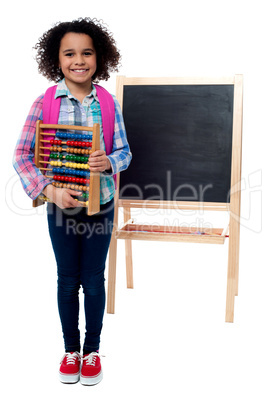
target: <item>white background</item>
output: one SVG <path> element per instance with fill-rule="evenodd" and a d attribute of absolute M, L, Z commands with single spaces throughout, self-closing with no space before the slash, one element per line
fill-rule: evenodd
<path fill-rule="evenodd" d="M 1 211 L 1 392 L 5 401 L 21 400 L 34 401 L 60 400 L 71 401 L 86 398 L 90 400 L 105 401 L 109 398 L 120 401 L 151 400 L 155 398 L 184 402 L 200 400 L 228 402 L 246 400 L 266 401 L 267 353 L 266 341 L 267 337 L 266 318 L 267 309 L 266 238 L 265 194 L 266 162 L 266 51 L 267 27 L 264 1 L 243 2 L 234 0 L 216 1 L 140 1 L 128 2 L 120 0 L 92 2 L 85 0 L 75 2 L 46 0 L 42 2 L 27 0 L 21 2 L 7 2 L 1 16 L 1 111 L 2 159 L 1 180 L 2 184 Z M 236 299 L 234 324 L 224 323 L 225 308 L 228 241 L 223 246 L 174 243 L 133 242 L 133 250 L 135 290 L 127 290 L 125 280 L 124 242 L 119 240 L 115 315 L 105 315 L 101 347 L 104 379 L 99 385 L 89 388 L 78 384 L 70 386 L 59 383 L 57 375 L 60 359 L 64 351 L 56 301 L 56 268 L 48 234 L 44 208 L 32 209 L 30 200 L 24 193 L 12 167 L 12 154 L 19 134 L 32 103 L 50 84 L 38 74 L 32 48 L 40 36 L 56 22 L 70 20 L 86 16 L 95 17 L 107 23 L 116 40 L 123 57 L 120 74 L 128 76 L 215 76 L 244 74 L 244 97 L 241 238 L 239 295 Z M 191 224 L 197 220 L 212 222 L 226 218 L 213 214 L 203 216 L 176 214 L 168 217 Z M 100 83 L 115 94 L 115 73 L 108 82 Z M 159 221 L 163 216 L 145 216 L 143 220 Z M 81 313 L 81 331 L 83 335 L 84 319 Z"/>

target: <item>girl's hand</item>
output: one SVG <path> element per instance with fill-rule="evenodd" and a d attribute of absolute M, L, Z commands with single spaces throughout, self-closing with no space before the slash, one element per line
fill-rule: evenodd
<path fill-rule="evenodd" d="M 73 198 L 72 195 L 77 196 L 83 194 L 80 192 L 65 188 L 57 188 L 52 185 L 49 185 L 43 190 L 43 194 L 56 204 L 59 208 L 63 209 L 68 208 L 80 207 L 81 205 L 78 201 Z"/>
<path fill-rule="evenodd" d="M 95 172 L 102 172 L 106 170 L 110 170 L 111 168 L 111 164 L 107 156 L 106 155 L 105 151 L 101 150 L 100 150 L 93 152 L 90 156 L 88 163 L 90 167 L 90 171 Z"/>

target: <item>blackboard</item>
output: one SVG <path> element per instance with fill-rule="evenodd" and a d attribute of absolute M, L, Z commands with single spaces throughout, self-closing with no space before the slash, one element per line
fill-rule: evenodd
<path fill-rule="evenodd" d="M 118 76 L 116 82 L 116 96 L 122 108 L 128 137 L 133 156 L 130 167 L 118 176 L 119 185 L 115 194 L 114 225 L 109 254 L 108 297 L 108 313 L 114 313 L 117 251 L 117 241 L 121 239 L 125 240 L 127 288 L 133 288 L 132 240 L 161 241 L 218 244 L 223 244 L 226 238 L 229 240 L 226 307 L 225 322 L 233 322 L 235 297 L 238 293 L 241 185 L 243 98 L 243 75 L 237 74 L 231 77 L 132 77 Z M 224 228 L 219 228 L 210 222 L 207 228 L 200 227 L 188 228 L 167 224 L 159 225 L 156 221 L 152 224 L 145 224 L 132 218 L 132 210 L 138 208 L 146 210 L 153 209 L 157 214 L 157 209 L 199 211 L 229 212 L 229 224 Z M 119 207 L 123 208 L 124 226 L 119 225 Z"/>
<path fill-rule="evenodd" d="M 234 85 L 209 84 L 201 85 L 123 85 L 123 113 L 127 135 L 133 157 L 130 167 L 120 175 L 120 199 L 129 199 L 179 201 L 198 201 L 223 203 L 230 202 L 232 143 L 233 117 Z"/>

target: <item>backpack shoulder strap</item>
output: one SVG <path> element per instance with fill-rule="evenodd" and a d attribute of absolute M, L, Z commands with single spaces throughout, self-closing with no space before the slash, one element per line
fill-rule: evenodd
<path fill-rule="evenodd" d="M 58 122 L 59 113 L 60 109 L 61 98 L 56 98 L 55 100 L 55 93 L 58 85 L 54 85 L 56 86 L 49 87 L 46 91 L 44 95 L 43 102 L 43 123 L 46 124 L 57 124 Z"/>
<path fill-rule="evenodd" d="M 58 120 L 60 108 L 61 98 L 59 98 L 55 99 L 55 93 L 58 85 L 54 85 L 56 86 L 49 87 L 46 91 L 43 98 L 43 123 L 46 124 L 58 124 Z M 48 161 L 50 152 L 49 150 L 44 150 L 44 154 L 48 154 L 44 158 L 45 161 Z M 52 134 L 55 134 L 56 130 L 46 130 L 46 132 L 48 132 Z M 45 139 L 50 140 L 54 138 L 53 136 L 47 136 Z M 45 164 L 44 167 L 48 167 Z"/>
<path fill-rule="evenodd" d="M 103 133 L 107 155 L 111 154 L 113 143 L 113 139 L 115 119 L 115 108 L 114 101 L 112 96 L 106 89 L 101 86 L 94 84 L 96 88 L 97 94 L 99 100 L 101 112 L 103 129 Z"/>
<path fill-rule="evenodd" d="M 94 84 L 96 88 L 97 94 L 99 100 L 101 112 L 102 119 L 103 133 L 106 150 L 106 154 L 108 155 L 112 152 L 113 142 L 114 129 L 115 119 L 115 107 L 114 100 L 111 94 L 104 88 L 98 85 Z M 117 188 L 117 179 L 116 174 L 114 176 L 115 188 Z"/>

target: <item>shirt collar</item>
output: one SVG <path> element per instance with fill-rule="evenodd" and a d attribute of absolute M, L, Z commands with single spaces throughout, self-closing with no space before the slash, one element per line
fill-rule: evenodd
<path fill-rule="evenodd" d="M 69 89 L 66 84 L 65 79 L 63 79 L 58 83 L 55 95 L 55 99 L 59 97 L 67 96 L 67 97 L 75 99 L 75 98 L 71 93 Z M 97 95 L 96 89 L 94 85 L 92 83 L 92 88 L 93 88 L 90 94 L 89 94 L 85 97 L 94 97 L 95 100 L 99 102 Z"/>

